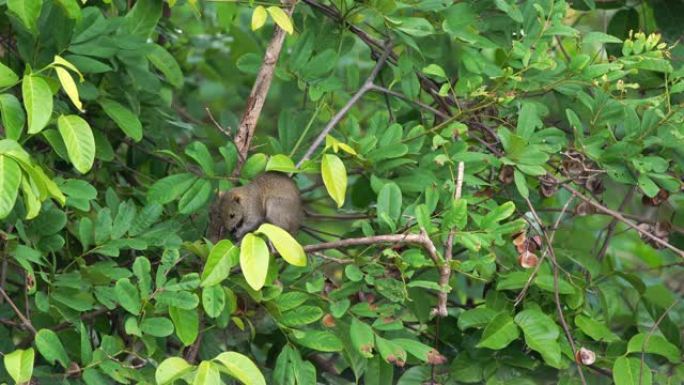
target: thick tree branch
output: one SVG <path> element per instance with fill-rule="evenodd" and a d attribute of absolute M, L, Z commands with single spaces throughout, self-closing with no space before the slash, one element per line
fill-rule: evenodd
<path fill-rule="evenodd" d="M 439 317 L 445 317 L 448 315 L 447 302 L 449 292 L 445 290 L 448 286 L 451 274 L 451 263 L 453 256 L 453 245 L 455 234 L 455 229 L 450 229 L 445 246 L 444 262 L 440 267 L 439 284 L 442 290 L 438 294 L 438 302 L 436 307 L 432 311 L 433 314 Z M 458 165 L 457 177 L 455 186 L 454 199 L 457 200 L 461 198 L 462 194 L 462 189 L 464 174 L 464 162 L 460 161 Z"/>
<path fill-rule="evenodd" d="M 235 169 L 235 173 L 238 174 L 246 158 L 258 121 L 260 115 L 271 84 L 275 69 L 286 35 L 285 31 L 276 25 L 274 28 L 274 34 L 265 52 L 262 64 L 250 94 L 247 100 L 245 111 L 240 122 L 235 139 L 235 144 L 238 151 L 238 163 Z M 284 0 L 286 7 L 286 11 L 290 16 L 294 9 L 295 2 L 289 0 Z"/>
<path fill-rule="evenodd" d="M 347 113 L 361 98 L 365 93 L 373 89 L 375 79 L 384 65 L 391 51 L 391 44 L 387 44 L 383 52 L 369 76 L 361 87 L 352 97 L 328 123 L 317 137 L 298 163 L 296 167 L 300 167 L 304 162 L 310 158 L 324 140 L 329 133 L 344 117 Z"/>

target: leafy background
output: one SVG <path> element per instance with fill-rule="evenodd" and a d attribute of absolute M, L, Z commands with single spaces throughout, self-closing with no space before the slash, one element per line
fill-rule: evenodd
<path fill-rule="evenodd" d="M 682 185 L 684 137 L 684 50 L 677 43 L 684 35 L 684 5 L 679 1 L 410 1 L 299 1 L 290 18 L 287 4 L 261 2 L 5 0 L 0 21 L 0 348 L 0 382 L 43 384 L 174 383 L 315 384 L 677 384 L 684 380 L 682 360 L 684 223 Z M 212 245 L 205 237 L 215 193 L 249 181 L 264 170 L 293 171 L 310 215 L 295 242 L 272 228 L 262 228 L 237 247 L 227 239 Z M 243 159 L 233 141 L 268 43 L 279 27 L 288 32 L 247 159 Z M 296 167 L 317 136 L 345 105 L 351 106 L 309 161 Z M 380 72 L 359 102 L 348 104 L 376 65 Z M 364 239 L 366 244 L 336 248 L 312 246 L 326 241 Z M 265 240 L 273 242 L 281 255 L 269 255 Z M 386 45 L 393 52 L 382 60 Z"/>

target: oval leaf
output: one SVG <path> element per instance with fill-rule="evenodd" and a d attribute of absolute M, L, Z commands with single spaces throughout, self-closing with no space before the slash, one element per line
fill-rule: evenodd
<path fill-rule="evenodd" d="M 157 368 L 155 374 L 155 380 L 158 385 L 164 385 L 172 383 L 174 380 L 178 379 L 187 373 L 191 371 L 194 367 L 187 363 L 183 358 L 177 357 L 170 357 L 161 362 Z"/>
<path fill-rule="evenodd" d="M 4 355 L 3 361 L 6 370 L 15 382 L 19 384 L 28 382 L 32 376 L 35 354 L 33 348 L 30 348 L 26 350 L 18 349 L 13 352 Z"/>
<path fill-rule="evenodd" d="M 271 17 L 279 27 L 285 31 L 289 34 L 293 34 L 293 26 L 292 22 L 290 18 L 285 11 L 283 11 L 280 7 L 274 6 L 270 6 L 267 10 Z"/>
<path fill-rule="evenodd" d="M 260 290 L 265 283 L 269 262 L 269 255 L 268 248 L 265 242 L 261 237 L 248 233 L 242 240 L 240 250 L 240 266 L 247 282 L 253 290 Z"/>
<path fill-rule="evenodd" d="M 347 175 L 345 166 L 341 159 L 335 155 L 329 154 L 325 154 L 322 159 L 321 170 L 324 183 L 329 194 L 337 204 L 338 208 L 344 204 L 347 185 Z"/>
<path fill-rule="evenodd" d="M 15 204 L 22 175 L 19 165 L 11 158 L 4 155 L 0 155 L 0 219 L 5 218 L 12 210 Z"/>
<path fill-rule="evenodd" d="M 83 106 L 80 100 L 78 90 L 75 82 L 72 77 L 67 70 L 59 66 L 55 66 L 54 68 L 58 76 L 60 82 L 65 93 L 66 93 L 70 100 L 79 111 L 83 112 Z"/>
<path fill-rule="evenodd" d="M 262 6 L 257 6 L 254 10 L 252 15 L 251 24 L 251 30 L 255 31 L 261 28 L 265 23 L 267 18 L 267 14 L 266 9 Z"/>
<path fill-rule="evenodd" d="M 228 277 L 230 270 L 238 256 L 239 250 L 230 240 L 221 240 L 212 248 L 210 252 L 201 275 L 201 287 L 215 286 Z"/>
<path fill-rule="evenodd" d="M 70 362 L 69 358 L 57 334 L 51 330 L 47 329 L 40 329 L 35 337 L 35 343 L 38 350 L 43 357 L 53 365 L 57 360 L 65 369 Z"/>
<path fill-rule="evenodd" d="M 95 158 L 95 142 L 91 128 L 85 120 L 75 115 L 63 115 L 58 118 L 58 128 L 66 146 L 68 155 L 70 160 L 74 166 L 80 173 L 84 174 L 91 169 Z"/>
<path fill-rule="evenodd" d="M 254 363 L 247 357 L 241 354 L 234 352 L 225 352 L 218 355 L 214 360 L 220 363 L 219 369 L 223 371 L 246 385 L 265 385 L 266 383 L 262 374 Z"/>
<path fill-rule="evenodd" d="M 285 230 L 272 224 L 264 223 L 256 230 L 256 234 L 265 234 L 277 251 L 286 261 L 292 265 L 301 267 L 306 266 L 307 262 L 306 254 L 302 246 Z"/>
<path fill-rule="evenodd" d="M 110 117 L 122 131 L 136 142 L 141 140 L 143 136 L 142 125 L 137 116 L 129 109 L 123 105 L 113 100 L 107 99 L 98 101 L 106 115 Z"/>
<path fill-rule="evenodd" d="M 28 121 L 28 134 L 34 134 L 40 132 L 47 124 L 51 116 L 53 109 L 53 97 L 47 82 L 41 77 L 33 75 L 27 75 L 23 77 L 22 86 L 22 91 L 24 106 L 27 113 Z"/>

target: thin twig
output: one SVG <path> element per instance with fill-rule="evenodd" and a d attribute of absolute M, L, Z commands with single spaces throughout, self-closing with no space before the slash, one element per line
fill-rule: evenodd
<path fill-rule="evenodd" d="M 613 218 L 607 228 L 606 234 L 601 248 L 598 253 L 596 257 L 598 261 L 602 261 L 608 249 L 608 246 L 613 235 L 618 222 L 617 218 Z M 617 210 L 618 212 L 622 212 L 627 204 L 631 199 L 635 188 L 630 188 L 623 200 L 620 204 Z"/>
<path fill-rule="evenodd" d="M 287 33 L 276 24 L 273 35 L 264 55 L 262 64 L 250 94 L 247 100 L 245 111 L 240 122 L 234 142 L 240 155 L 238 158 L 238 163 L 235 169 L 235 176 L 239 172 L 246 157 L 267 95 L 269 90 L 279 56 Z M 290 0 L 284 0 L 286 7 L 286 11 L 290 16 L 294 9 L 295 2 Z"/>
<path fill-rule="evenodd" d="M 343 248 L 357 246 L 362 246 L 380 244 L 416 244 L 420 245 L 425 249 L 436 264 L 440 263 L 440 258 L 432 241 L 423 230 L 418 234 L 399 234 L 379 235 L 366 237 L 342 239 L 340 240 L 304 246 L 304 251 L 312 253 L 324 250 Z"/>
<path fill-rule="evenodd" d="M 230 129 L 230 127 L 225 128 L 220 124 L 218 122 L 213 115 L 209 107 L 205 107 L 205 110 L 209 118 L 216 128 L 225 135 L 229 138 L 232 138 L 232 133 Z"/>
<path fill-rule="evenodd" d="M 304 162 L 310 158 L 324 140 L 331 130 L 343 119 L 346 114 L 361 98 L 365 93 L 373 89 L 375 79 L 384 65 L 391 51 L 391 44 L 387 44 L 383 53 L 378 60 L 371 73 L 361 87 L 327 124 L 297 164 L 299 168 Z"/>
<path fill-rule="evenodd" d="M 375 84 L 373 84 L 370 91 L 374 91 L 386 94 L 387 95 L 393 96 L 420 107 L 444 119 L 448 119 L 450 117 L 441 111 L 436 109 L 433 107 L 417 100 L 414 100 L 403 94 L 386 88 Z"/>
<path fill-rule="evenodd" d="M 445 317 L 448 315 L 447 300 L 449 292 L 447 290 L 451 274 L 451 266 L 454 237 L 455 237 L 455 229 L 450 229 L 445 246 L 444 261 L 439 270 L 440 271 L 439 282 L 441 290 L 438 294 L 438 301 L 436 307 L 432 309 L 432 314 L 441 317 Z M 462 188 L 464 176 L 464 162 L 458 162 L 458 168 L 454 196 L 454 200 L 460 199 L 462 195 Z"/>
<path fill-rule="evenodd" d="M 671 304 L 663 312 L 658 318 L 654 324 L 649 331 L 642 345 L 641 350 L 640 364 L 639 379 L 639 385 L 643 384 L 642 383 L 643 373 L 643 369 L 645 357 L 645 350 L 651 337 L 660 324 L 671 310 L 681 301 L 681 297 Z"/>
<path fill-rule="evenodd" d="M 559 266 L 551 240 L 544 228 L 543 224 L 529 198 L 524 198 L 534 218 L 538 223 L 546 243 L 549 255 L 552 260 L 554 284 L 554 296 L 556 307 L 560 322 L 573 353 L 573 357 L 576 357 L 577 349 L 574 340 L 564 315 L 560 298 L 559 287 Z M 581 381 L 583 385 L 587 385 L 586 378 L 585 380 L 581 362 L 576 362 Z"/>
<path fill-rule="evenodd" d="M 516 298 L 514 303 L 514 307 L 516 307 L 521 303 L 529 289 L 540 268 L 546 257 L 548 248 L 542 254 L 535 268 L 522 289 Z M 564 215 L 571 203 L 574 199 L 574 195 L 567 200 L 562 209 L 553 227 L 549 236 L 551 242 L 553 242 L 555 237 L 556 232 Z"/>
<path fill-rule="evenodd" d="M 638 227 L 635 223 L 628 219 L 619 212 L 613 210 L 603 205 L 584 195 L 567 183 L 562 183 L 562 187 L 574 194 L 581 199 L 599 210 L 625 224 L 639 233 L 659 244 L 673 251 L 680 257 L 684 258 L 684 251 L 672 245 L 668 242 L 654 235 L 649 232 Z"/>
<path fill-rule="evenodd" d="M 29 319 L 27 319 L 21 311 L 7 294 L 3 287 L 0 287 L 0 294 L 10 306 L 21 321 L 24 326 L 34 335 L 38 332 L 36 330 Z"/>

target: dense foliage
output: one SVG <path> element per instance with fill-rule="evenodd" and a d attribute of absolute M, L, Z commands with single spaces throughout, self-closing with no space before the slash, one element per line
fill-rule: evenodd
<path fill-rule="evenodd" d="M 5 0 L 0 21 L 0 384 L 265 384 L 284 385 L 557 384 L 677 384 L 684 381 L 682 358 L 684 250 L 684 55 L 675 42 L 683 36 L 684 6 L 677 0 L 630 1 L 494 0 L 452 2 L 447 0 L 304 0 L 294 3 L 178 0 Z M 266 169 L 293 174 L 307 208 L 306 226 L 294 239 L 275 226 L 263 225 L 236 245 L 228 238 L 213 244 L 206 235 L 216 193 L 250 181 Z M 248 154 L 241 152 L 242 113 L 256 110 L 249 90 L 263 79 L 262 63 L 285 30 L 287 34 L 276 64 L 272 83 L 260 91 L 265 100 Z"/>

